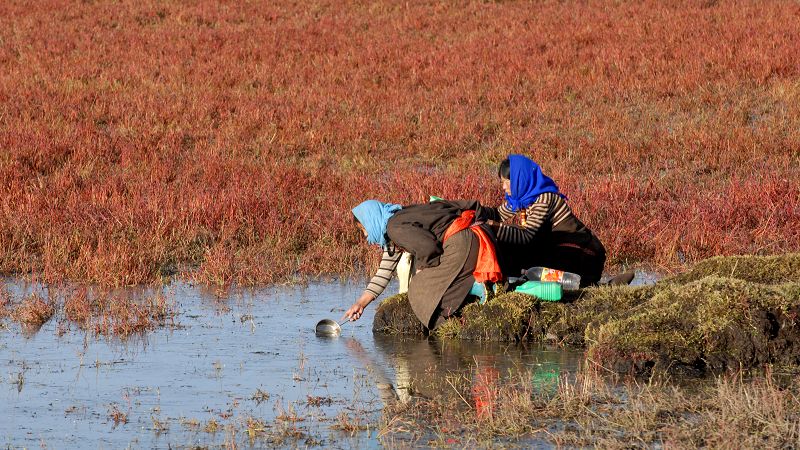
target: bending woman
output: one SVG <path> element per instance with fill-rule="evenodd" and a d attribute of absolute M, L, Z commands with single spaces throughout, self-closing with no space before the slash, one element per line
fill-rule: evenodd
<path fill-rule="evenodd" d="M 380 246 L 384 251 L 379 269 L 359 298 L 346 312 L 343 317 L 353 321 L 359 319 L 368 305 L 383 292 L 397 266 L 402 250 L 413 254 L 413 266 L 416 272 L 409 284 L 408 297 L 415 315 L 426 328 L 434 329 L 447 318 L 455 314 L 464 304 L 475 281 L 499 281 L 502 277 L 496 258 L 491 233 L 482 221 L 475 222 L 476 202 L 443 201 L 402 207 L 394 204 L 387 204 L 374 200 L 368 200 L 353 208 L 352 213 L 368 242 Z"/>
<path fill-rule="evenodd" d="M 496 233 L 498 244 L 498 251 L 503 257 L 502 263 L 505 274 L 518 275 L 524 269 L 535 266 L 542 266 L 575 273 L 581 275 L 581 287 L 597 284 L 601 277 L 606 257 L 605 249 L 600 241 L 572 212 L 564 197 L 552 179 L 543 174 L 539 166 L 533 161 L 523 155 L 511 155 L 499 164 L 498 173 L 503 185 L 506 202 L 497 208 L 486 208 L 485 214 L 491 217 L 488 223 Z"/>

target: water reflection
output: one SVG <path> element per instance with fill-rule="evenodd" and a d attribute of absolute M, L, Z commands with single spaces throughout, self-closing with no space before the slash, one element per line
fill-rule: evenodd
<path fill-rule="evenodd" d="M 532 368 L 546 372 L 573 370 L 582 354 L 548 347 L 490 344 L 372 335 L 372 308 L 362 320 L 344 325 L 340 338 L 317 338 L 313 326 L 325 315 L 338 317 L 361 291 L 361 284 L 322 283 L 299 287 L 234 291 L 227 298 L 188 284 L 174 284 L 160 292 L 177 305 L 176 324 L 129 336 L 124 340 L 96 334 L 89 327 L 65 326 L 65 314 L 59 312 L 34 335 L 24 337 L 13 323 L 0 332 L 0 439 L 9 446 L 30 447 L 50 444 L 60 447 L 154 448 L 221 445 L 236 442 L 253 446 L 292 445 L 346 448 L 377 448 L 381 444 L 374 430 L 384 406 L 446 394 L 463 395 L 470 404 L 490 409 L 493 384 L 503 383 L 511 370 Z M 45 287 L 6 280 L 5 286 L 17 299 Z M 142 290 L 115 291 L 114 296 L 143 296 Z M 357 416 L 371 431 L 347 427 Z M 457 392 L 447 382 L 458 378 L 468 387 Z M 295 434 L 276 436 L 275 432 L 288 429 Z"/>
<path fill-rule="evenodd" d="M 489 343 L 427 338 L 401 337 L 375 334 L 373 338 L 377 354 L 373 355 L 366 351 L 357 338 L 349 338 L 346 345 L 349 353 L 370 372 L 385 404 L 397 401 L 405 403 L 415 397 L 434 398 L 447 390 L 447 377 L 454 375 L 469 379 L 471 401 L 479 414 L 492 407 L 491 393 L 497 391 L 497 386 L 523 371 L 530 371 L 534 388 L 543 390 L 554 389 L 562 371 L 575 371 L 583 359 L 581 351 L 535 345 Z M 453 390 L 454 395 L 461 394 Z"/>

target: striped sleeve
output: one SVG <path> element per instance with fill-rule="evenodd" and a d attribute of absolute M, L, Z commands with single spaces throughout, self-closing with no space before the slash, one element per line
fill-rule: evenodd
<path fill-rule="evenodd" d="M 551 198 L 550 202 L 551 204 L 551 219 L 554 227 L 558 225 L 570 216 L 574 217 L 570 207 L 564 199 L 560 195 L 554 194 L 548 194 Z"/>
<path fill-rule="evenodd" d="M 501 205 L 497 208 L 497 209 L 503 222 L 509 222 L 514 219 L 513 218 L 515 214 L 511 210 L 505 203 Z"/>
<path fill-rule="evenodd" d="M 504 219 L 504 222 L 500 227 L 497 233 L 498 240 L 515 244 L 529 244 L 535 237 L 537 232 L 548 217 L 552 217 L 552 212 L 556 203 L 556 199 L 561 200 L 563 205 L 567 205 L 563 201 L 560 196 L 552 193 L 546 193 L 539 196 L 534 203 L 528 206 L 525 211 L 526 219 L 523 226 L 519 226 L 509 223 L 513 218 L 514 214 L 505 204 L 499 208 L 501 215 L 508 214 L 508 220 Z"/>
<path fill-rule="evenodd" d="M 396 268 L 402 254 L 400 251 L 396 251 L 391 254 L 384 250 L 379 267 L 377 271 L 368 284 L 365 290 L 370 293 L 376 298 L 383 292 L 388 285 Z"/>

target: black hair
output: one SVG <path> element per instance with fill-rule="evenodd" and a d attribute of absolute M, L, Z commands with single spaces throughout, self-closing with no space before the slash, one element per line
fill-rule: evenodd
<path fill-rule="evenodd" d="M 506 179 L 510 179 L 510 163 L 509 158 L 506 158 L 499 164 L 498 169 L 498 176 L 501 178 Z"/>

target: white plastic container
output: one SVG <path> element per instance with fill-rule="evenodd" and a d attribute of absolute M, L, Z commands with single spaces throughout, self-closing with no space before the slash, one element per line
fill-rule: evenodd
<path fill-rule="evenodd" d="M 407 252 L 403 252 L 398 263 L 396 267 L 396 273 L 398 278 L 399 284 L 399 288 L 398 293 L 400 294 L 408 292 L 408 287 L 411 276 L 412 255 Z"/>

